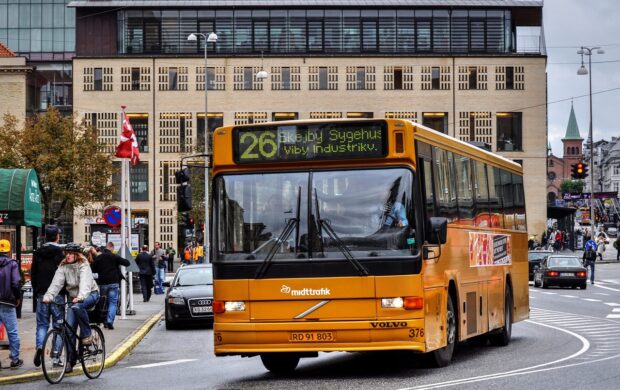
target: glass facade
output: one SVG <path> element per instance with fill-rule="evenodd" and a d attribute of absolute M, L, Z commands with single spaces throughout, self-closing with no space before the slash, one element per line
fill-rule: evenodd
<path fill-rule="evenodd" d="M 66 7 L 69 0 L 0 0 L 0 41 L 5 42 L 10 49 L 32 60 L 68 60 L 73 56 L 61 54 L 75 52 L 75 9 Z"/>
<path fill-rule="evenodd" d="M 198 31 L 207 35 L 215 30 L 219 38 L 212 52 L 222 54 L 266 53 L 303 54 L 343 54 L 372 53 L 383 54 L 448 53 L 511 53 L 516 52 L 511 10 L 411 10 L 333 9 L 249 10 L 245 9 L 225 10 L 124 10 L 118 11 L 118 52 L 122 54 L 141 53 L 153 54 L 202 53 L 202 42 L 188 42 L 187 35 Z"/>

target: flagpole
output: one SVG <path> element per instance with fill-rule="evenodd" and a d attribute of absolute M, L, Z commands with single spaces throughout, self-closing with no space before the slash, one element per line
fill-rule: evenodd
<path fill-rule="evenodd" d="M 127 163 L 127 174 L 127 199 L 128 219 L 129 223 L 128 230 L 128 243 L 127 247 L 129 252 L 131 253 L 132 233 L 132 229 L 133 225 L 132 221 L 131 204 L 131 190 L 130 163 L 130 159 Z M 135 314 L 134 308 L 133 291 L 133 272 L 128 272 L 129 294 L 129 304 L 130 316 Z"/>
<path fill-rule="evenodd" d="M 121 247 L 117 250 L 121 251 L 126 242 L 126 229 L 127 225 L 126 204 L 126 193 L 128 189 L 126 186 L 127 181 L 126 170 L 127 159 L 124 157 L 121 161 L 121 208 L 122 212 L 121 223 Z M 121 295 L 120 299 L 121 319 L 126 319 L 126 282 L 124 278 L 120 282 Z M 123 123 L 125 117 L 124 106 L 122 106 L 121 118 Z M 125 267 L 121 265 L 121 274 L 125 276 Z M 121 256 L 125 254 L 119 253 Z M 121 133 L 122 131 L 122 125 L 121 127 Z"/>

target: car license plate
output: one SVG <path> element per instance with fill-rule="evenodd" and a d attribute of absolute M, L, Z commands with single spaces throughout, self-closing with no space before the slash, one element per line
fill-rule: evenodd
<path fill-rule="evenodd" d="M 574 273 L 570 273 L 564 272 L 559 274 L 561 275 L 559 276 L 563 276 L 570 277 L 574 276 Z"/>
<path fill-rule="evenodd" d="M 290 342 L 335 342 L 335 337 L 333 332 L 290 332 Z"/>
<path fill-rule="evenodd" d="M 212 307 L 210 306 L 204 306 L 200 307 L 193 307 L 192 309 L 193 313 L 211 313 L 212 311 Z"/>

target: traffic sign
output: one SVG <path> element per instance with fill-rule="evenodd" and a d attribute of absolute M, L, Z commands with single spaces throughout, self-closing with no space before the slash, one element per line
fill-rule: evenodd
<path fill-rule="evenodd" d="M 103 216 L 106 224 L 111 227 L 116 227 L 120 225 L 121 223 L 121 209 L 117 206 L 109 206 L 104 209 Z"/>

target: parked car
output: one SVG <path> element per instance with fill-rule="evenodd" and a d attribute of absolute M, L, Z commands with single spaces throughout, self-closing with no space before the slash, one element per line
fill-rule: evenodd
<path fill-rule="evenodd" d="M 569 286 L 573 288 L 579 287 L 586 290 L 587 271 L 580 260 L 574 256 L 551 255 L 546 258 L 535 268 L 534 277 L 534 287 L 538 287 L 547 288 L 552 285 L 562 287 Z"/>
<path fill-rule="evenodd" d="M 166 329 L 176 329 L 181 323 L 196 322 L 213 323 L 213 311 L 212 307 L 213 299 L 213 281 L 212 266 L 209 264 L 199 264 L 195 265 L 184 266 L 178 269 L 172 281 L 164 283 L 168 287 L 165 298 L 165 321 Z"/>
<path fill-rule="evenodd" d="M 529 281 L 533 281 L 534 271 L 535 267 L 540 265 L 541 261 L 545 258 L 553 254 L 555 252 L 548 250 L 529 250 L 528 253 L 528 261 Z"/>
<path fill-rule="evenodd" d="M 609 237 L 617 237 L 618 233 L 618 229 L 616 224 L 614 223 L 609 222 L 603 224 L 605 231 Z"/>

